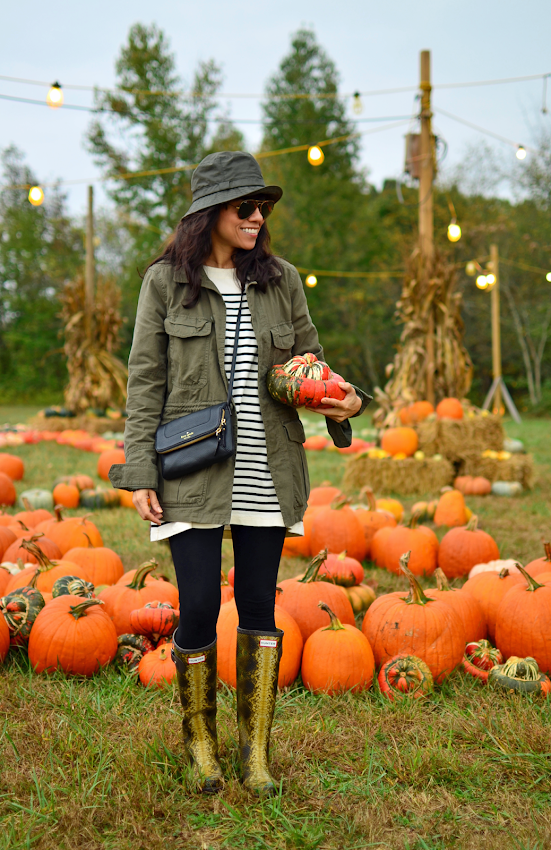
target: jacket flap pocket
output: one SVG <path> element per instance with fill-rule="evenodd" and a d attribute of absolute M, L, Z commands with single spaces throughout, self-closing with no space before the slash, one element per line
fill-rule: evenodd
<path fill-rule="evenodd" d="M 287 432 L 287 435 L 290 440 L 295 442 L 304 443 L 305 439 L 305 434 L 302 422 L 298 419 L 283 422 L 283 425 Z"/>
<path fill-rule="evenodd" d="M 293 347 L 295 340 L 295 331 L 292 322 L 283 322 L 271 328 L 271 334 L 274 346 L 280 349 L 290 349 Z"/>
<path fill-rule="evenodd" d="M 212 323 L 211 319 L 204 317 L 182 316 L 176 317 L 167 317 L 164 321 L 165 330 L 167 334 L 181 338 L 186 338 L 204 336 L 208 336 L 211 332 Z"/>

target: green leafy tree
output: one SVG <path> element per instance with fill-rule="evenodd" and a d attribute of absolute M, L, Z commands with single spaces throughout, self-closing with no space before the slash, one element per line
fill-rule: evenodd
<path fill-rule="evenodd" d="M 10 187 L 37 183 L 37 178 L 25 163 L 22 152 L 11 145 L 1 153 L 2 171 L 0 201 L 0 389 L 3 400 L 34 400 L 40 403 L 60 399 L 66 373 L 59 335 L 60 327 L 58 296 L 66 280 L 74 277 L 83 260 L 82 232 L 69 217 L 64 196 L 57 190 L 49 190 L 44 205 L 32 207 L 27 198 L 27 191 Z"/>

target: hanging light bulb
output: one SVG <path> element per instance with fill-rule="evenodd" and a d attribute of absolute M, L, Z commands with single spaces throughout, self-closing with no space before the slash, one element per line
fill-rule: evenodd
<path fill-rule="evenodd" d="M 315 287 L 317 284 L 317 277 L 313 274 L 308 274 L 305 280 L 306 285 L 311 288 Z"/>
<path fill-rule="evenodd" d="M 517 149 L 516 154 L 517 159 L 521 160 L 525 159 L 527 154 L 526 150 L 523 145 L 519 145 Z"/>
<path fill-rule="evenodd" d="M 468 261 L 465 267 L 466 274 L 471 277 L 474 277 L 477 271 L 477 268 L 478 264 L 474 261 Z"/>
<path fill-rule="evenodd" d="M 354 113 L 358 115 L 362 113 L 363 109 L 363 105 L 361 99 L 360 94 L 357 90 L 353 95 L 353 99 L 352 108 Z"/>
<path fill-rule="evenodd" d="M 322 164 L 324 160 L 324 154 L 322 150 L 318 145 L 313 145 L 308 150 L 308 159 L 309 163 L 313 166 L 318 166 Z"/>
<path fill-rule="evenodd" d="M 448 226 L 447 233 L 448 238 L 450 242 L 457 242 L 461 237 L 461 227 L 457 223 L 455 219 L 453 219 Z"/>
<path fill-rule="evenodd" d="M 483 275 L 478 275 L 476 279 L 476 285 L 479 289 L 483 290 L 487 288 L 488 284 L 487 276 Z"/>
<path fill-rule="evenodd" d="M 551 282 L 551 272 L 550 272 L 546 274 L 546 280 L 549 282 Z"/>
<path fill-rule="evenodd" d="M 44 199 L 44 192 L 39 186 L 35 186 L 30 188 L 28 195 L 28 199 L 30 203 L 34 206 L 39 206 L 43 203 Z"/>
<path fill-rule="evenodd" d="M 487 285 L 488 287 L 492 287 L 495 284 L 496 280 L 496 276 L 492 273 L 486 275 L 486 279 Z"/>
<path fill-rule="evenodd" d="M 62 89 L 60 83 L 56 81 L 52 85 L 47 94 L 46 101 L 49 106 L 53 108 L 58 108 L 62 106 L 64 99 Z"/>

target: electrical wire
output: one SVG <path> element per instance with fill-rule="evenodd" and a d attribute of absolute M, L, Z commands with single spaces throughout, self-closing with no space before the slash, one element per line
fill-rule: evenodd
<path fill-rule="evenodd" d="M 317 276 L 337 277 L 356 278 L 397 277 L 401 277 L 405 273 L 405 269 L 375 272 L 360 272 L 312 269 L 296 266 L 298 272 L 304 274 L 313 274 Z"/>
<path fill-rule="evenodd" d="M 514 266 L 518 268 L 540 274 L 540 273 L 545 275 L 549 273 L 550 269 L 544 269 L 526 264 L 506 259 L 500 256 L 499 262 L 507 265 Z"/>
<path fill-rule="evenodd" d="M 341 94 L 337 92 L 321 93 L 291 93 L 278 95 L 270 93 L 270 99 L 276 100 L 299 99 L 323 99 L 350 98 L 358 95 L 362 97 L 409 92 L 418 90 L 418 86 L 407 86 L 403 87 L 353 92 Z M 213 96 L 202 92 L 187 92 L 183 90 L 173 91 L 113 88 L 85 85 L 63 84 L 63 88 L 72 90 L 127 94 L 173 97 L 209 98 Z M 544 79 L 549 73 L 496 79 L 434 84 L 432 89 L 443 89 L 460 88 L 506 84 Z M 51 87 L 52 82 L 0 75 L 0 80 L 17 83 L 41 86 Z M 221 92 L 214 96 L 218 98 L 245 98 L 262 99 L 266 98 L 266 93 L 231 93 Z"/>
<path fill-rule="evenodd" d="M 517 142 L 493 132 L 453 114 L 439 107 L 433 107 L 434 111 L 468 127 L 498 140 L 513 147 L 518 148 L 518 142 Z M 524 145 L 525 149 L 535 152 L 535 149 L 528 146 Z"/>

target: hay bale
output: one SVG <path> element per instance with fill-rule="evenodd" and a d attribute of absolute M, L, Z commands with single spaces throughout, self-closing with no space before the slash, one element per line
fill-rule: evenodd
<path fill-rule="evenodd" d="M 94 417 L 83 414 L 78 416 L 68 417 L 62 417 L 56 416 L 46 417 L 40 413 L 28 420 L 28 425 L 35 429 L 59 432 L 69 429 L 72 430 L 85 430 L 92 436 L 100 435 L 108 431 L 119 433 L 124 432 L 126 420 L 126 417 L 118 419 L 112 419 L 108 417 Z"/>
<path fill-rule="evenodd" d="M 369 486 L 376 492 L 393 493 L 404 495 L 436 492 L 442 487 L 452 483 L 454 476 L 453 465 L 447 459 L 435 460 L 429 458 L 418 460 L 411 458 L 396 460 L 389 458 L 371 458 L 366 454 L 360 454 L 349 459 L 346 465 L 342 487 L 347 492 L 358 491 L 365 486 Z"/>
<path fill-rule="evenodd" d="M 528 454 L 513 454 L 510 458 L 502 460 L 495 458 L 481 456 L 480 452 L 473 451 L 466 454 L 462 462 L 460 470 L 460 475 L 484 476 L 492 482 L 497 481 L 519 481 L 525 489 L 531 489 L 535 481 L 535 468 L 533 456 Z"/>
<path fill-rule="evenodd" d="M 492 414 L 483 415 L 473 411 L 471 415 L 467 415 L 463 420 L 455 420 L 431 418 L 427 419 L 415 426 L 419 437 L 419 448 L 427 455 L 441 454 L 453 462 L 461 461 L 470 453 L 474 451 L 480 454 L 483 450 L 490 449 L 498 451 L 502 450 L 505 436 L 500 417 Z"/>

